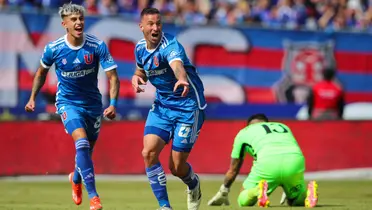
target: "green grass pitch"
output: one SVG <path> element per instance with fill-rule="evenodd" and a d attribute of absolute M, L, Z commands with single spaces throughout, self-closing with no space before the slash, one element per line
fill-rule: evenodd
<path fill-rule="evenodd" d="M 89 210 L 89 202 L 84 191 L 84 197 L 83 204 L 79 206 L 75 206 L 71 199 L 71 189 L 68 182 L 30 182 L 0 181 L 0 210 L 60 210 L 64 209 L 73 210 Z M 372 209 L 372 181 L 323 181 L 319 182 L 319 206 L 317 209 L 329 210 L 333 209 L 340 210 L 362 210 Z M 103 181 L 98 181 L 97 186 L 105 210 L 153 210 L 157 209 L 157 203 L 147 182 Z M 215 193 L 219 188 L 221 182 L 211 181 L 203 181 L 202 186 L 203 198 L 200 210 L 235 210 L 242 209 L 237 206 L 236 199 L 240 189 L 241 182 L 234 183 L 230 196 L 231 206 L 209 207 L 205 204 Z M 185 186 L 179 181 L 168 181 L 168 191 L 171 202 L 175 210 L 186 210 L 186 199 Z M 277 189 L 270 197 L 271 205 L 270 209 L 279 209 L 284 210 L 293 208 L 278 205 L 281 193 L 281 189 Z M 251 207 L 251 209 L 261 209 L 257 207 Z M 294 209 L 302 209 L 298 207 Z"/>

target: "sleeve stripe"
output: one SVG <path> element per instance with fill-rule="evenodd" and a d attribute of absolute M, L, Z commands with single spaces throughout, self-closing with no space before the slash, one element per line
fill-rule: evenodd
<path fill-rule="evenodd" d="M 139 69 L 144 69 L 140 67 L 139 67 L 137 63 L 136 62 L 136 67 Z"/>
<path fill-rule="evenodd" d="M 104 71 L 110 71 L 117 68 L 117 65 L 116 64 L 114 65 L 104 69 Z"/>
<path fill-rule="evenodd" d="M 180 58 L 175 58 L 173 59 L 168 62 L 169 64 L 169 66 L 172 62 L 177 60 L 182 62 L 183 63 L 182 59 Z"/>
<path fill-rule="evenodd" d="M 41 59 L 40 62 L 40 63 L 44 68 L 49 69 L 51 66 L 46 65 Z"/>

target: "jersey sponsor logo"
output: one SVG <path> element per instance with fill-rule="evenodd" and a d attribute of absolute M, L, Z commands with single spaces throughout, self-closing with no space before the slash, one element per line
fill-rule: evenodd
<path fill-rule="evenodd" d="M 157 68 L 159 65 L 159 61 L 157 56 L 154 56 L 154 64 Z"/>
<path fill-rule="evenodd" d="M 87 42 L 86 44 L 91 47 L 97 48 L 98 46 L 98 45 L 93 43 Z"/>
<path fill-rule="evenodd" d="M 152 70 L 146 71 L 146 75 L 149 77 L 154 76 L 165 74 L 167 71 L 167 70 L 165 67 L 164 69 L 156 70 Z"/>
<path fill-rule="evenodd" d="M 95 68 L 91 68 L 91 69 L 84 70 L 71 72 L 61 72 L 61 74 L 63 77 L 70 78 L 76 78 L 83 77 L 94 72 L 95 72 Z"/>
<path fill-rule="evenodd" d="M 57 50 L 61 49 L 65 46 L 63 44 L 59 44 L 61 45 L 57 45 L 56 47 L 51 48 L 52 52 L 56 51 Z"/>
<path fill-rule="evenodd" d="M 93 54 L 87 54 L 85 55 L 84 56 L 84 60 L 86 64 L 92 64 L 93 62 Z"/>

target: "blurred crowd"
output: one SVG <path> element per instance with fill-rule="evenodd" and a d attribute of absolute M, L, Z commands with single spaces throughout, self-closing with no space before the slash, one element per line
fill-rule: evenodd
<path fill-rule="evenodd" d="M 122 16 L 138 19 L 140 11 L 145 7 L 151 6 L 159 9 L 167 20 L 179 24 L 194 25 L 201 24 L 237 25 L 252 24 L 262 25 L 264 27 L 277 28 L 300 29 L 335 31 L 343 30 L 360 31 L 372 31 L 372 0 L 71 0 L 0 0 L 0 11 L 9 10 L 20 10 L 26 12 L 55 11 L 64 3 L 72 2 L 84 5 L 89 15 L 114 16 Z"/>

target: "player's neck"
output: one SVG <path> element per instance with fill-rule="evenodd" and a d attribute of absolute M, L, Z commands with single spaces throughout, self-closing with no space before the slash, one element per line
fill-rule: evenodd
<path fill-rule="evenodd" d="M 84 36 L 79 37 L 81 38 L 76 38 L 70 34 L 67 34 L 67 40 L 69 44 L 75 47 L 81 46 L 84 40 Z"/>
<path fill-rule="evenodd" d="M 153 50 L 158 46 L 160 41 L 158 43 L 154 44 L 150 43 L 152 42 L 146 41 L 146 48 L 149 50 Z"/>

